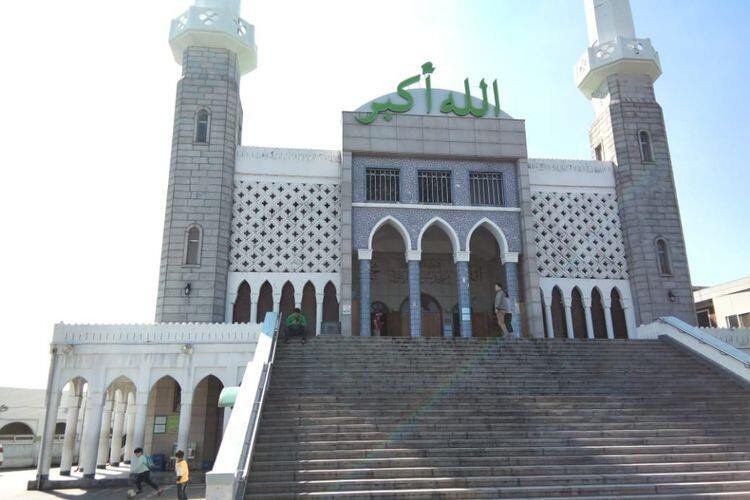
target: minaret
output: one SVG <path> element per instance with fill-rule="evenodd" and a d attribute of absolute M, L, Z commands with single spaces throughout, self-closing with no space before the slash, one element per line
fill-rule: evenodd
<path fill-rule="evenodd" d="M 256 68 L 256 48 L 254 42 L 254 27 L 239 17 L 241 0 L 196 0 L 196 4 L 171 23 L 170 44 L 176 60 L 183 68 L 182 77 L 177 86 L 171 158 L 156 315 L 156 322 L 223 322 L 230 246 L 229 242 L 232 212 L 233 183 L 236 149 L 240 142 L 242 114 L 239 92 L 240 76 Z"/>
<path fill-rule="evenodd" d="M 592 153 L 595 158 L 614 162 L 617 195 L 627 257 L 629 277 L 638 324 L 648 323 L 661 316 L 672 315 L 694 324 L 695 316 L 688 265 L 662 110 L 655 98 L 653 83 L 662 74 L 658 55 L 647 38 L 636 38 L 629 0 L 584 0 L 590 45 L 575 68 L 577 87 L 593 102 L 596 116 L 589 133 Z"/>

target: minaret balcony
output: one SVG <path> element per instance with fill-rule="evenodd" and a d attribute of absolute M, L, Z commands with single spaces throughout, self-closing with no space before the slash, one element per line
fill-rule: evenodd
<path fill-rule="evenodd" d="M 575 68 L 575 78 L 577 86 L 588 98 L 597 97 L 596 93 L 608 76 L 618 73 L 625 74 L 641 74 L 648 75 L 655 81 L 661 74 L 661 68 L 658 54 L 648 38 L 629 38 L 617 37 L 616 39 L 589 47 L 580 59 Z"/>
<path fill-rule="evenodd" d="M 185 49 L 192 46 L 226 49 L 237 54 L 240 73 L 245 74 L 255 69 L 257 65 L 257 48 L 254 41 L 254 26 L 242 19 L 219 9 L 196 6 L 192 6 L 184 13 L 172 21 L 170 32 L 170 44 L 176 61 L 181 64 Z"/>

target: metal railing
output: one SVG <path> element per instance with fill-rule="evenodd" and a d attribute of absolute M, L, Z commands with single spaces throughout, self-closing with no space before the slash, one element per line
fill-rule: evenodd
<path fill-rule="evenodd" d="M 366 171 L 366 201 L 388 202 L 397 203 L 400 201 L 400 178 L 398 169 L 368 168 Z"/>
<path fill-rule="evenodd" d="M 469 174 L 471 205 L 496 206 L 503 206 L 504 202 L 503 195 L 503 178 L 502 173 L 496 172 L 478 172 Z"/>
<path fill-rule="evenodd" d="M 418 194 L 420 203 L 452 204 L 451 171 L 418 171 Z"/>
<path fill-rule="evenodd" d="M 750 356 L 735 347 L 724 342 L 717 338 L 702 332 L 697 328 L 677 318 L 671 317 L 662 317 L 658 320 L 669 325 L 687 335 L 691 336 L 702 344 L 707 345 L 718 351 L 723 355 L 728 356 L 743 364 L 746 368 L 750 368 Z"/>

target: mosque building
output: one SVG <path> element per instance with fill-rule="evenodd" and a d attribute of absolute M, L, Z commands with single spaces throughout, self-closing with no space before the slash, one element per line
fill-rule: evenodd
<path fill-rule="evenodd" d="M 589 133 L 591 160 L 528 158 L 525 120 L 507 115 L 501 106 L 497 81 L 457 82 L 458 91 L 442 89 L 436 62 L 423 61 L 389 93 L 343 113 L 341 150 L 280 149 L 242 145 L 243 111 L 239 93 L 240 79 L 256 68 L 255 28 L 240 17 L 240 0 L 199 0 L 171 23 L 170 44 L 182 72 L 177 92 L 155 325 L 57 325 L 54 333 L 47 407 L 69 407 L 62 456 L 64 475 L 78 462 L 85 474 L 128 458 L 134 446 L 145 446 L 148 454 L 171 454 L 174 448 L 191 449 L 195 463 L 212 462 L 230 411 L 215 409 L 221 387 L 238 384 L 254 349 L 257 333 L 268 312 L 285 314 L 300 306 L 316 335 L 430 337 L 485 337 L 499 335 L 493 313 L 494 283 L 500 282 L 516 306 L 511 323 L 513 336 L 609 339 L 634 337 L 637 326 L 667 315 L 695 323 L 694 303 L 663 115 L 654 93 L 654 83 L 661 73 L 659 58 L 649 39 L 637 37 L 627 0 L 586 1 L 589 44 L 574 69 L 575 83 L 596 111 Z M 50 450 L 43 444 L 39 475 L 49 474 Z M 43 440 L 54 434 L 48 422 Z"/>

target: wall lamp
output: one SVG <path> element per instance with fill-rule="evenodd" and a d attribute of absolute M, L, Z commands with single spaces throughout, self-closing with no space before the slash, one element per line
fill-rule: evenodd
<path fill-rule="evenodd" d="M 675 294 L 674 294 L 672 290 L 669 290 L 668 293 L 668 297 L 669 301 L 673 303 L 676 302 L 677 298 Z"/>
<path fill-rule="evenodd" d="M 188 283 L 184 286 L 183 292 L 185 296 L 189 296 L 191 292 L 191 285 L 192 284 Z"/>

